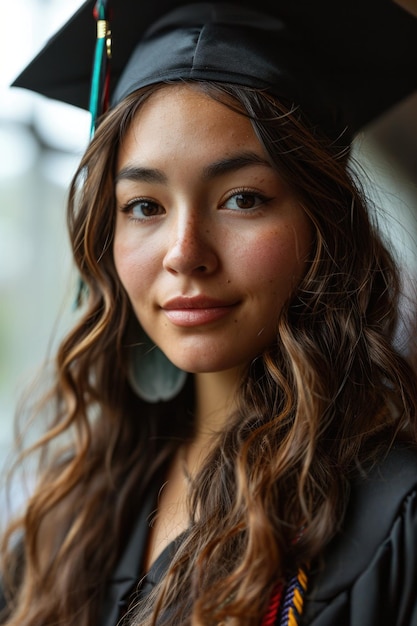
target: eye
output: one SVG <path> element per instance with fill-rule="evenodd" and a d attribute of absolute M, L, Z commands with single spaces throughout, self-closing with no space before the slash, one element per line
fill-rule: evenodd
<path fill-rule="evenodd" d="M 120 209 L 125 213 L 131 216 L 132 219 L 143 220 L 152 217 L 164 214 L 165 212 L 162 206 L 156 202 L 152 200 L 144 198 L 137 198 L 131 200 L 125 205 Z"/>
<path fill-rule="evenodd" d="M 226 201 L 222 204 L 222 208 L 234 210 L 248 210 L 255 209 L 265 204 L 268 199 L 260 194 L 252 191 L 240 191 L 234 193 L 228 197 Z"/>

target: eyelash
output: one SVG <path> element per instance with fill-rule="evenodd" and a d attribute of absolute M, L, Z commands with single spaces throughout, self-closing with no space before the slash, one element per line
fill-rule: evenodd
<path fill-rule="evenodd" d="M 251 214 L 259 210 L 267 204 L 272 199 L 257 191 L 249 188 L 242 187 L 231 191 L 227 196 L 224 201 L 221 202 L 220 207 L 233 212 L 251 213 Z M 131 220 L 136 222 L 147 221 L 153 217 L 157 217 L 158 215 L 152 215 L 140 217 L 133 216 L 133 210 L 136 205 L 142 203 L 152 205 L 156 208 L 161 206 L 158 202 L 146 197 L 138 197 L 130 200 L 120 208 L 121 212 L 127 214 Z M 258 202 L 255 207 L 231 209 L 225 206 L 232 198 L 240 195 L 254 198 Z"/>
<path fill-rule="evenodd" d="M 242 212 L 252 213 L 260 209 L 266 205 L 273 199 L 265 195 L 256 190 L 242 187 L 237 189 L 232 190 L 227 196 L 225 200 L 221 202 L 221 207 L 224 207 L 227 211 L 226 203 L 230 201 L 233 197 L 241 195 L 242 196 L 250 196 L 258 201 L 258 205 L 247 209 L 240 209 L 241 213 Z M 230 211 L 234 211 L 238 212 L 239 209 L 229 209 Z"/>
<path fill-rule="evenodd" d="M 127 203 L 120 207 L 121 212 L 127 214 L 129 218 L 133 221 L 137 222 L 146 221 L 158 215 L 152 216 L 146 216 L 140 217 L 134 216 L 133 211 L 135 206 L 141 203 L 145 204 L 154 205 L 154 207 L 160 207 L 159 203 L 149 198 L 145 197 L 139 197 L 129 200 Z"/>

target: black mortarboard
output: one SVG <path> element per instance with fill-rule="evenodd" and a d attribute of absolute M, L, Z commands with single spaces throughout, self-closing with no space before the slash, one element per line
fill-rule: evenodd
<path fill-rule="evenodd" d="M 217 2 L 188 4 L 187 0 L 114 0 L 111 7 L 111 27 L 112 49 L 110 88 L 112 103 L 118 101 L 136 88 L 163 80 L 180 79 L 202 79 L 232 82 L 252 87 L 268 88 L 274 95 L 300 105 L 310 119 L 332 136 L 337 136 L 347 127 L 350 135 L 417 88 L 417 20 L 389 0 L 262 0 L 240 1 L 235 4 Z M 96 36 L 93 16 L 94 0 L 89 0 L 49 42 L 13 84 L 88 109 L 92 66 Z"/>

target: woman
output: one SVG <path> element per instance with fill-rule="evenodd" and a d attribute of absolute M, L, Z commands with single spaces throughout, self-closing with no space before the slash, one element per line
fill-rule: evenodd
<path fill-rule="evenodd" d="M 43 624 L 185 624 L 315 624 L 417 624 L 417 603 L 412 583 L 417 573 L 417 469 L 416 440 L 417 387 L 414 373 L 394 347 L 399 281 L 393 261 L 370 221 L 362 196 L 349 173 L 347 150 L 340 147 L 340 122 L 323 116 L 321 99 L 315 96 L 302 110 L 293 104 L 295 79 L 280 96 L 248 81 L 238 81 L 227 57 L 228 80 L 213 79 L 205 65 L 199 77 L 176 69 L 144 76 L 149 69 L 140 46 L 116 89 L 111 110 L 102 118 L 72 184 L 69 203 L 69 227 L 74 257 L 85 285 L 83 316 L 57 352 L 55 385 L 45 401 L 53 406 L 53 419 L 39 443 L 42 473 L 24 515 L 11 526 L 3 544 L 3 578 L 6 601 L 4 624 L 32 626 Z M 241 21 L 264 33 L 274 29 L 264 16 L 217 4 L 216 8 L 242 52 Z M 147 42 L 159 45 L 180 28 L 171 14 L 152 30 Z M 198 15 L 207 29 L 206 6 L 187 8 L 187 17 Z M 247 64 L 264 55 L 261 37 Z M 199 54 L 205 45 L 202 28 L 198 38 Z"/>

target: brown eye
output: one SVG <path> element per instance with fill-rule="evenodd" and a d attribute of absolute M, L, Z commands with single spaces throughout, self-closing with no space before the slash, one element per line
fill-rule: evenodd
<path fill-rule="evenodd" d="M 266 199 L 258 194 L 253 193 L 249 192 L 240 192 L 234 194 L 229 197 L 223 205 L 223 209 L 224 208 L 235 210 L 249 210 L 257 208 L 265 203 Z"/>
<path fill-rule="evenodd" d="M 136 219 L 141 220 L 159 215 L 161 215 L 165 212 L 162 206 L 156 202 L 151 200 L 145 199 L 135 199 L 131 201 L 124 207 L 123 212 L 129 214 L 132 218 Z"/>
<path fill-rule="evenodd" d="M 236 198 L 236 204 L 239 208 L 244 209 L 252 208 L 255 204 L 255 200 L 254 196 L 252 196 L 245 194 L 239 194 Z"/>

